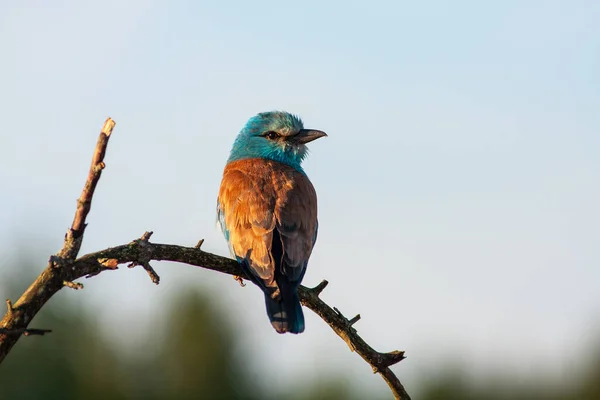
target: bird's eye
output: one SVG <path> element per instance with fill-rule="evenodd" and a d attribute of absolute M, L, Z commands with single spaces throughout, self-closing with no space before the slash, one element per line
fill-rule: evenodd
<path fill-rule="evenodd" d="M 271 131 L 267 131 L 263 136 L 268 139 L 272 140 L 276 139 L 280 136 L 277 132 Z"/>

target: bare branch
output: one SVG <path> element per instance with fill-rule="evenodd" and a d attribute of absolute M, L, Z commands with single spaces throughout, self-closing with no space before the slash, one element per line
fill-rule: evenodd
<path fill-rule="evenodd" d="M 47 329 L 31 329 L 21 328 L 11 329 L 2 327 L 4 328 L 0 328 L 0 334 L 16 336 L 25 335 L 23 336 L 38 335 L 45 335 L 43 334 L 53 332 Z M 10 299 L 6 300 L 7 307 L 7 311 L 6 316 L 13 316 L 14 308 Z"/>
<path fill-rule="evenodd" d="M 196 248 L 165 244 L 158 244 L 138 239 L 128 244 L 110 248 L 83 256 L 76 260 L 63 270 L 67 275 L 67 279 L 72 281 L 87 275 L 96 275 L 108 269 L 102 264 L 109 260 L 113 263 L 120 264 L 132 263 L 139 265 L 151 261 L 172 261 L 208 269 L 235 276 L 241 276 L 243 272 L 236 261 L 209 253 Z M 319 295 L 327 285 L 325 280 L 314 288 L 300 287 L 299 293 L 302 304 L 316 313 L 347 343 L 350 349 L 360 355 L 372 368 L 375 373 L 380 373 L 398 399 L 410 399 L 399 380 L 388 367 L 404 359 L 404 352 L 398 351 L 387 353 L 378 352 L 368 345 L 358 334 L 352 325 L 357 321 L 357 317 L 349 320 L 336 308 L 332 308 L 320 299 Z M 3 346 L 0 342 L 0 361 L 1 359 Z"/>
<path fill-rule="evenodd" d="M 63 247 L 57 255 L 60 258 L 70 261 L 76 258 L 80 249 L 86 224 L 86 218 L 91 209 L 92 200 L 94 192 L 101 175 L 102 171 L 105 167 L 104 160 L 109 139 L 112 133 L 115 123 L 111 118 L 107 118 L 100 132 L 93 156 L 87 179 L 81 194 L 77 202 L 77 206 L 74 218 L 71 227 L 66 234 Z"/>
<path fill-rule="evenodd" d="M 66 235 L 64 245 L 57 255 L 50 257 L 47 267 L 25 292 L 14 305 L 7 299 L 8 310 L 0 322 L 0 364 L 21 335 L 41 335 L 52 331 L 44 329 L 28 329 L 28 324 L 50 298 L 63 287 L 82 289 L 83 285 L 75 281 L 83 277 L 90 278 L 104 271 L 118 269 L 119 264 L 127 264 L 131 267 L 139 265 L 145 269 L 154 283 L 158 284 L 160 278 L 150 264 L 151 261 L 171 261 L 199 267 L 231 275 L 243 285 L 243 271 L 235 260 L 218 256 L 201 250 L 202 240 L 194 247 L 186 247 L 148 242 L 153 232 L 147 232 L 140 238 L 129 243 L 85 255 L 77 258 L 82 242 L 86 218 L 91 208 L 91 203 L 95 188 L 105 165 L 103 161 L 108 141 L 115 124 L 109 117 L 105 122 L 96 146 L 87 180 L 78 202 L 73 224 Z M 321 317 L 348 346 L 368 363 L 375 373 L 379 373 L 389 386 L 396 399 L 410 399 L 403 386 L 389 367 L 404 359 L 404 351 L 394 351 L 387 353 L 377 352 L 360 337 L 353 326 L 360 318 L 360 314 L 349 320 L 336 308 L 330 307 L 318 297 L 329 283 L 324 280 L 314 288 L 299 287 L 300 302 Z"/>
<path fill-rule="evenodd" d="M 351 320 L 344 317 L 342 313 L 335 307 L 333 309 L 320 299 L 319 295 L 326 285 L 322 285 L 324 281 L 319 285 L 312 289 L 307 289 L 302 286 L 299 293 L 302 304 L 309 308 L 322 318 L 334 331 L 341 338 L 346 342 L 351 351 L 355 352 L 361 356 L 372 368 L 375 374 L 379 372 L 390 388 L 396 399 L 410 399 L 410 397 L 397 377 L 389 367 L 405 358 L 403 351 L 395 351 L 388 353 L 380 353 L 376 351 L 363 340 L 352 326 L 361 317 L 358 315 Z"/>
<path fill-rule="evenodd" d="M 354 325 L 355 323 L 359 321 L 361 317 L 360 314 L 357 314 L 357 315 L 348 321 L 350 326 Z"/>
<path fill-rule="evenodd" d="M 68 277 L 68 269 L 73 268 L 67 264 L 75 260 L 80 250 L 86 225 L 85 221 L 90 210 L 94 192 L 105 165 L 103 161 L 105 156 L 109 138 L 112 133 L 115 123 L 111 118 L 107 118 L 102 128 L 93 154 L 92 161 L 86 182 L 78 200 L 74 218 L 70 228 L 65 235 L 63 247 L 55 256 L 51 256 L 48 262 L 48 266 L 17 301 L 14 306 L 7 300 L 9 308 L 7 312 L 0 322 L 0 363 L 20 336 L 19 332 L 25 335 L 36 330 L 26 330 L 29 323 L 46 302 L 59 290 L 65 286 L 73 288 L 83 288 L 81 284 L 72 283 L 73 279 Z"/>

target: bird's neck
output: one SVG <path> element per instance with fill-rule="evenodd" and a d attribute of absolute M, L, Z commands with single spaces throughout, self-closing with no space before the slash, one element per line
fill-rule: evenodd
<path fill-rule="evenodd" d="M 276 149 L 270 148 L 249 146 L 245 143 L 236 141 L 232 149 L 229 157 L 227 161 L 228 163 L 241 160 L 250 159 L 257 159 L 275 161 L 287 165 L 304 174 L 305 173 L 301 166 L 302 159 L 299 157 L 295 157 L 287 153 L 282 149 Z"/>
<path fill-rule="evenodd" d="M 266 161 L 272 161 L 287 165 L 293 168 L 304 175 L 306 175 L 305 171 L 304 171 L 299 162 L 295 162 L 284 157 L 283 158 L 270 156 L 270 157 L 259 156 L 243 155 L 245 156 L 231 154 L 227 161 L 227 164 L 237 161 L 244 160 L 257 160 L 265 162 Z"/>

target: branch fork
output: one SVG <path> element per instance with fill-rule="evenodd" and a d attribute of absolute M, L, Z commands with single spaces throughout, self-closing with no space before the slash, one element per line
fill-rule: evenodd
<path fill-rule="evenodd" d="M 160 277 L 159 276 L 150 264 L 151 256 L 148 254 L 144 254 L 136 261 L 131 262 L 128 266 L 128 268 L 133 268 L 136 266 L 142 266 L 149 276 L 153 283 L 158 285 L 160 281 Z M 139 244 L 140 248 L 145 249 L 147 244 L 149 244 L 149 240 L 153 233 L 152 231 L 146 231 L 141 238 L 134 241 L 134 243 Z"/>
<path fill-rule="evenodd" d="M 76 290 L 84 288 L 82 284 L 74 281 L 83 277 L 89 278 L 107 270 L 117 270 L 119 264 L 128 264 L 129 268 L 141 265 L 156 285 L 161 280 L 149 261 L 173 261 L 212 270 L 231 275 L 244 287 L 243 272 L 237 261 L 204 252 L 201 248 L 204 240 L 200 240 L 195 247 L 189 247 L 152 243 L 149 240 L 152 235 L 151 231 L 146 232 L 139 238 L 127 244 L 106 249 L 78 257 L 83 239 L 87 216 L 90 211 L 94 192 L 102 172 L 105 167 L 104 158 L 109 139 L 116 123 L 109 117 L 101 129 L 86 182 L 78 200 L 74 219 L 65 236 L 63 247 L 57 254 L 50 257 L 47 267 L 14 304 L 10 300 L 6 301 L 7 311 L 0 323 L 0 364 L 21 336 L 42 335 L 52 331 L 47 329 L 29 329 L 28 324 L 50 298 L 64 286 Z M 375 373 L 379 373 L 391 389 L 395 399 L 411 399 L 402 384 L 389 367 L 404 359 L 404 351 L 394 351 L 387 353 L 379 353 L 367 344 L 358 334 L 353 325 L 360 320 L 360 314 L 348 320 L 337 308 L 330 307 L 318 297 L 329 284 L 325 279 L 313 288 L 299 287 L 299 296 L 302 304 L 320 316 L 347 345 L 369 364 Z"/>

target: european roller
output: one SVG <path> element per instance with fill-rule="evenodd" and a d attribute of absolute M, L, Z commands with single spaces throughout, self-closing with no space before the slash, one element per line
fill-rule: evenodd
<path fill-rule="evenodd" d="M 327 135 L 320 130 L 305 129 L 300 118 L 286 112 L 273 111 L 261 113 L 249 119 L 236 138 L 225 167 L 217 201 L 217 217 L 231 253 L 236 258 L 247 277 L 264 291 L 267 315 L 274 329 L 279 333 L 302 333 L 306 327 L 298 293 L 298 288 L 304 276 L 311 253 L 317 237 L 317 198 L 315 189 L 300 165 L 309 152 L 305 144 Z"/>

